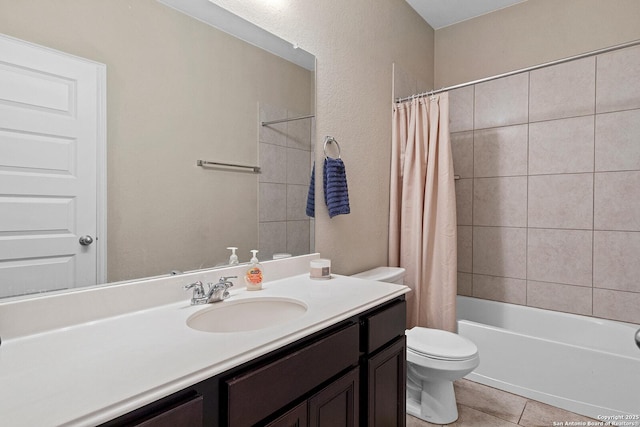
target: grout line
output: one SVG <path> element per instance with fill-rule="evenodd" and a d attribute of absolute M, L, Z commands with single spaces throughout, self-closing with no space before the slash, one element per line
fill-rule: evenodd
<path fill-rule="evenodd" d="M 524 406 L 523 407 L 522 411 L 519 418 L 518 419 L 517 424 L 520 425 L 521 425 L 520 422 L 521 422 L 523 417 L 526 410 L 526 408 L 530 401 L 530 399 L 527 399 Z"/>
<path fill-rule="evenodd" d="M 594 308 L 595 298 L 594 292 L 595 278 L 595 209 L 596 199 L 595 195 L 596 191 L 596 139 L 597 130 L 596 128 L 597 116 L 597 84 L 598 56 L 596 55 L 594 59 L 594 103 L 593 108 L 594 112 L 593 125 L 593 165 L 592 188 L 592 219 L 591 242 L 591 256 L 591 275 L 592 273 L 591 282 L 591 315 L 593 316 L 595 312 Z"/>
<path fill-rule="evenodd" d="M 528 284 L 529 280 L 528 273 L 528 246 L 529 224 L 529 191 L 530 169 L 530 161 L 529 157 L 530 145 L 530 115 L 531 93 L 531 74 L 529 71 L 528 76 L 528 100 L 527 105 L 528 109 L 527 114 L 527 161 L 527 170 L 526 193 L 526 223 L 525 246 L 525 287 L 524 285 L 525 293 L 525 305 L 529 306 Z"/>
<path fill-rule="evenodd" d="M 474 241 L 473 237 L 474 233 L 474 211 L 475 189 L 475 131 L 476 133 L 475 124 L 475 105 L 476 89 L 476 85 L 473 85 L 472 107 L 472 150 L 471 154 L 472 160 L 472 174 L 471 197 L 471 267 L 471 285 L 470 294 L 474 296 L 474 278 L 473 274 L 474 258 Z"/>

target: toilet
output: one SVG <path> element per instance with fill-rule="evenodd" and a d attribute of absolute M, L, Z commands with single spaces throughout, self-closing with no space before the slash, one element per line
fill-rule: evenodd
<path fill-rule="evenodd" d="M 458 417 L 453 382 L 472 372 L 479 364 L 479 357 L 476 345 L 471 341 L 457 334 L 446 331 L 421 327 L 414 327 L 406 331 L 407 345 L 407 413 L 421 419 L 434 424 L 448 424 L 454 422 Z M 404 275 L 406 269 L 395 267 L 379 267 L 351 276 L 363 279 L 402 284 Z"/>

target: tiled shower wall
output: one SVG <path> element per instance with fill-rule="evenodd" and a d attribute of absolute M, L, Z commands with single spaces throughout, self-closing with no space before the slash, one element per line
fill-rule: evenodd
<path fill-rule="evenodd" d="M 458 230 L 458 294 L 610 319 L 640 323 L 640 47 L 633 47 L 466 87 L 450 92 L 451 134 L 455 173 L 461 177 L 456 183 Z"/>
<path fill-rule="evenodd" d="M 259 178 L 259 259 L 264 260 L 271 259 L 274 253 L 288 253 L 295 256 L 312 252 L 314 246 L 314 221 L 306 216 L 306 205 L 313 158 L 313 138 L 316 119 L 304 119 L 260 127 L 259 134 L 259 163 L 261 167 Z M 307 115 L 262 103 L 259 107 L 260 113 L 260 121 L 268 121 Z"/>

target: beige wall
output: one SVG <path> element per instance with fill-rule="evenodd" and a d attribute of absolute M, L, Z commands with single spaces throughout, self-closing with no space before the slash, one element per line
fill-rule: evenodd
<path fill-rule="evenodd" d="M 218 264 L 228 259 L 227 246 L 239 246 L 240 260 L 249 260 L 249 250 L 258 245 L 257 205 L 258 177 L 252 174 L 201 169 L 195 165 L 197 159 L 254 164 L 258 163 L 258 101 L 306 114 L 312 112 L 313 74 L 151 0 L 26 0 L 22 1 L 0 0 L 0 32 L 12 36 L 107 64 L 108 181 L 108 281 L 162 274 L 174 269 L 186 270 Z"/>
<path fill-rule="evenodd" d="M 640 39 L 640 3 L 636 0 L 530 0 L 505 9 L 435 31 L 435 88 L 443 87 L 475 80 L 559 59 L 634 40 Z"/>
<path fill-rule="evenodd" d="M 433 66 L 433 30 L 402 0 L 358 0 L 354 1 L 326 0 L 318 2 L 284 0 L 267 2 L 262 0 L 215 0 L 214 2 L 317 55 L 317 96 L 316 147 L 321 147 L 323 136 L 333 135 L 340 144 L 347 174 L 352 214 L 329 218 L 326 209 L 320 202 L 316 203 L 316 250 L 326 257 L 331 258 L 334 272 L 348 274 L 387 263 L 392 81 L 392 63 L 397 63 L 408 73 L 424 81 L 431 82 Z M 318 149 L 315 156 L 320 160 L 322 151 Z M 318 190 L 315 195 L 323 196 Z"/>

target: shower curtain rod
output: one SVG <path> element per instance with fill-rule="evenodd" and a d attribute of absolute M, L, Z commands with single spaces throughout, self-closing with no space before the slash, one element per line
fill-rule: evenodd
<path fill-rule="evenodd" d="M 399 103 L 410 100 L 438 94 L 444 92 L 465 87 L 514 75 L 568 62 L 571 61 L 609 52 L 638 45 L 640 44 L 640 40 L 637 40 L 625 43 L 573 56 L 545 63 L 524 68 L 517 70 L 472 81 L 439 89 L 416 94 L 403 98 L 397 98 L 395 103 Z"/>

